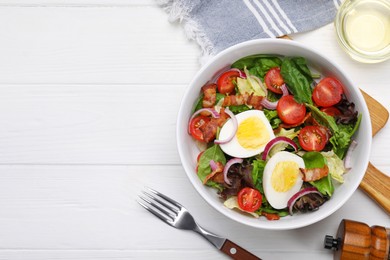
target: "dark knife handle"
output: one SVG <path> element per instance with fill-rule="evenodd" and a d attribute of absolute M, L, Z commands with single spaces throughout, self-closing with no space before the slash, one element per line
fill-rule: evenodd
<path fill-rule="evenodd" d="M 226 240 L 225 242 L 222 246 L 220 250 L 232 258 L 238 260 L 261 260 L 261 258 L 259 258 L 241 247 L 238 245 L 227 239 Z"/>

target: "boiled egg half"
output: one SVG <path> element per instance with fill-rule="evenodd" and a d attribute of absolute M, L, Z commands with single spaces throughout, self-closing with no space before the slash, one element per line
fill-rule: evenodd
<path fill-rule="evenodd" d="M 303 182 L 301 173 L 299 168 L 306 168 L 303 159 L 297 155 L 286 151 L 281 151 L 272 156 L 267 163 L 264 169 L 263 178 L 263 187 L 266 198 L 272 207 L 276 209 L 282 209 L 287 207 L 288 201 L 292 196 L 300 190 Z"/>
<path fill-rule="evenodd" d="M 275 137 L 273 130 L 263 111 L 257 110 L 250 110 L 237 114 L 236 117 L 238 126 L 235 135 L 231 141 L 220 145 L 221 149 L 227 154 L 233 157 L 244 158 L 248 158 L 259 154 L 264 151 L 266 144 Z M 234 130 L 232 119 L 229 119 L 222 127 L 219 134 L 219 140 L 224 140 L 229 138 Z"/>

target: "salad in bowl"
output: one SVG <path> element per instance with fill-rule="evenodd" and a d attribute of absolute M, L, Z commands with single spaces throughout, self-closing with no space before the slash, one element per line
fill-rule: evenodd
<path fill-rule="evenodd" d="M 186 135 L 186 143 L 177 140 L 184 167 L 191 180 L 208 202 L 212 193 L 213 206 L 225 214 L 246 224 L 263 228 L 286 229 L 310 224 L 324 217 L 337 209 L 356 188 L 364 174 L 368 161 L 368 154 L 362 154 L 361 139 L 369 145 L 367 133 L 361 131 L 370 127 L 367 117 L 367 109 L 358 90 L 340 73 L 334 65 L 327 66 L 328 61 L 319 59 L 316 53 L 312 53 L 298 44 L 279 40 L 261 40 L 242 44 L 225 51 L 235 53 L 227 57 L 222 52 L 221 57 L 230 61 L 226 64 L 220 62 L 221 66 L 192 84 L 191 108 L 182 120 L 179 114 L 178 139 Z M 355 164 L 357 155 L 363 156 L 360 163 Z M 270 42 L 273 42 L 280 47 L 279 53 L 275 48 Z M 238 51 L 239 55 L 233 51 L 235 47 Z M 187 149 L 185 159 L 183 149 Z M 249 47 L 250 51 L 243 55 Z"/>

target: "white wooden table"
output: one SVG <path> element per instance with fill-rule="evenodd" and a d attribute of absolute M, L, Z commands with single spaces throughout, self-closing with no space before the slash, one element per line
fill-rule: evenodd
<path fill-rule="evenodd" d="M 168 23 L 166 14 L 151 0 L 0 0 L 0 259 L 227 259 L 196 234 L 171 228 L 150 214 L 136 203 L 136 197 L 145 185 L 152 187 L 174 197 L 187 207 L 204 227 L 231 239 L 264 259 L 332 259 L 332 253 L 323 249 L 323 239 L 326 234 L 335 235 L 340 219 L 347 218 L 375 225 L 390 226 L 390 217 L 360 190 L 340 209 L 325 220 L 305 228 L 287 231 L 273 231 L 257 230 L 233 222 L 214 210 L 198 195 L 184 174 L 176 148 L 175 129 L 176 117 L 182 95 L 191 79 L 200 67 L 198 60 L 200 50 L 196 44 L 187 40 L 180 25 Z M 306 44 L 324 53 L 344 68 L 361 88 L 390 109 L 390 62 L 373 65 L 360 64 L 351 60 L 337 45 L 333 26 L 329 25 L 318 30 L 293 36 L 295 40 Z M 374 139 L 370 160 L 376 167 L 390 174 L 390 128 L 388 124 Z"/>

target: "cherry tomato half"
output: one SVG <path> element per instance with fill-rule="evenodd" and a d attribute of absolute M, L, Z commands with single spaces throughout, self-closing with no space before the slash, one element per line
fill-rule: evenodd
<path fill-rule="evenodd" d="M 328 137 L 327 139 L 326 132 L 319 126 L 305 126 L 305 127 L 301 129 L 299 135 L 298 133 L 298 137 L 299 143 L 304 150 L 309 151 L 319 151 L 323 150 L 326 144 Z"/>
<path fill-rule="evenodd" d="M 292 125 L 300 122 L 305 118 L 306 112 L 306 108 L 304 104 L 301 104 L 295 101 L 293 95 L 286 95 L 281 98 L 278 102 L 277 107 L 277 112 L 279 117 L 284 123 Z"/>
<path fill-rule="evenodd" d="M 250 212 L 253 212 L 259 209 L 261 205 L 262 201 L 262 196 L 260 192 L 258 190 L 247 187 L 246 187 L 242 189 L 241 189 L 238 194 L 238 201 L 239 207 L 243 210 Z"/>
<path fill-rule="evenodd" d="M 332 116 L 332 117 L 341 115 L 341 111 L 337 108 L 333 106 L 329 106 L 331 107 L 327 107 L 321 108 L 321 111 L 324 112 L 328 115 Z"/>
<path fill-rule="evenodd" d="M 192 136 L 193 137 L 198 140 L 200 141 L 204 141 L 204 138 L 203 133 L 200 129 L 203 125 L 207 124 L 211 119 L 208 117 L 200 115 L 192 119 L 189 124 L 189 131 Z"/>
<path fill-rule="evenodd" d="M 231 71 L 227 71 L 221 74 L 217 81 L 217 84 L 218 92 L 224 94 L 228 94 L 233 92 L 235 88 L 235 84 L 232 82 L 236 80 L 236 78 L 240 75 L 238 71 L 234 71 L 230 70 Z"/>
<path fill-rule="evenodd" d="M 315 87 L 313 91 L 312 97 L 317 106 L 324 107 L 328 107 L 332 106 L 336 104 L 341 100 L 343 92 L 343 87 L 341 83 L 336 79 L 331 77 L 327 77 L 327 78 L 322 79 Z"/>
<path fill-rule="evenodd" d="M 280 86 L 284 84 L 284 81 L 280 72 L 280 68 L 276 67 L 277 68 L 271 68 L 266 74 L 264 79 L 266 84 L 267 88 L 273 92 L 278 94 L 282 94 L 282 90 L 281 90 Z"/>
<path fill-rule="evenodd" d="M 325 138 L 325 144 L 328 143 L 329 139 L 331 136 L 332 135 L 329 129 L 326 127 L 322 125 L 317 125 L 317 126 L 321 131 L 324 134 Z"/>

